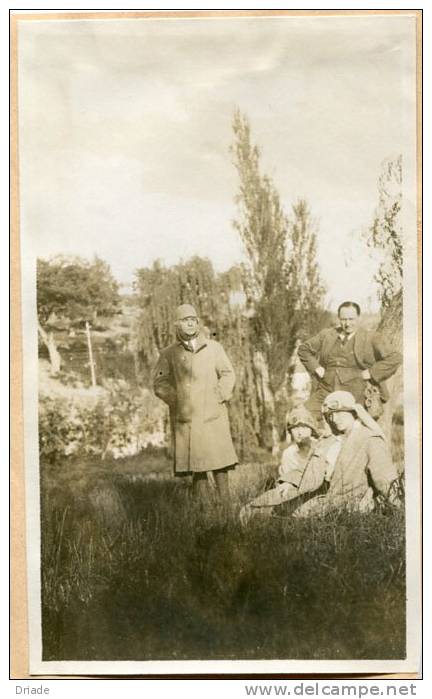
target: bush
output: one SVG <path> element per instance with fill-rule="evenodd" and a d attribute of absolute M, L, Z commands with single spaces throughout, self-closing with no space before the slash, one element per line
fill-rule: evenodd
<path fill-rule="evenodd" d="M 125 381 L 110 381 L 105 390 L 96 394 L 81 391 L 71 398 L 67 396 L 41 396 L 39 404 L 39 442 L 41 459 L 51 463 L 69 456 L 81 457 L 90 456 L 98 456 L 103 459 L 108 455 L 118 458 L 135 454 L 149 444 L 162 445 L 164 441 L 163 428 L 163 410 L 160 402 L 147 391 L 132 391 Z"/>

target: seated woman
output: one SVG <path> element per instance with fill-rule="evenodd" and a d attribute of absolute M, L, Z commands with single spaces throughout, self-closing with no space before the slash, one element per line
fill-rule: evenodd
<path fill-rule="evenodd" d="M 295 506 L 294 517 L 304 517 L 342 509 L 361 512 L 368 512 L 374 509 L 378 502 L 385 506 L 401 507 L 402 503 L 399 495 L 398 477 L 385 436 L 380 427 L 362 405 L 357 403 L 353 395 L 345 391 L 335 391 L 326 397 L 322 406 L 322 414 L 331 428 L 332 436 L 321 439 L 321 448 L 314 451 L 306 467 L 293 505 Z"/>
<path fill-rule="evenodd" d="M 306 464 L 318 438 L 318 431 L 313 417 L 302 405 L 291 411 L 287 417 L 287 430 L 291 437 L 292 442 L 283 453 L 276 486 L 272 488 L 245 505 L 240 512 L 240 522 L 245 525 L 254 514 L 273 515 L 273 508 L 296 497 Z"/>

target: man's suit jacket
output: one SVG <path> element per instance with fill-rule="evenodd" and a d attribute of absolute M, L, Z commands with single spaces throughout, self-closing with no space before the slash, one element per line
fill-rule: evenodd
<path fill-rule="evenodd" d="M 383 401 L 389 400 L 388 390 L 383 382 L 394 374 L 398 368 L 402 360 L 401 354 L 392 348 L 380 333 L 362 328 L 357 328 L 354 337 L 354 354 L 357 367 L 362 370 L 369 369 L 372 381 L 380 387 L 381 396 Z M 314 377 L 316 368 L 320 366 L 326 368 L 329 355 L 338 337 L 338 328 L 332 328 L 323 330 L 300 346 L 298 350 L 298 356 L 309 373 Z"/>

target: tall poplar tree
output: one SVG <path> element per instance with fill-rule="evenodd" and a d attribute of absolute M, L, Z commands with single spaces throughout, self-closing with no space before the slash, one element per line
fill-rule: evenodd
<path fill-rule="evenodd" d="M 248 287 L 255 311 L 256 346 L 264 355 L 268 367 L 271 390 L 275 396 L 285 381 L 300 332 L 310 314 L 320 312 L 324 291 L 316 259 L 316 232 L 306 200 L 299 200 L 293 207 L 293 220 L 285 214 L 279 195 L 271 178 L 261 172 L 259 147 L 252 143 L 250 126 L 247 117 L 237 110 L 233 119 L 234 142 L 231 148 L 234 163 L 239 176 L 239 192 L 236 198 L 240 215 L 233 223 L 242 240 L 249 260 L 249 280 Z"/>
<path fill-rule="evenodd" d="M 238 219 L 233 223 L 241 238 L 246 250 L 249 262 L 249 273 L 246 286 L 253 303 L 256 347 L 264 356 L 268 368 L 271 391 L 274 395 L 284 380 L 295 344 L 298 326 L 298 317 L 295 311 L 296 301 L 290 281 L 290 272 L 286 254 L 289 223 L 281 204 L 279 195 L 271 179 L 260 171 L 260 150 L 252 143 L 249 121 L 237 110 L 233 120 L 234 142 L 230 150 L 239 176 L 239 192 L 236 198 L 239 211 Z"/>

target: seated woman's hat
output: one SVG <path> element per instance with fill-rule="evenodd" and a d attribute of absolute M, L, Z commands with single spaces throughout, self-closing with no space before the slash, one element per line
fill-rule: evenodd
<path fill-rule="evenodd" d="M 298 426 L 304 426 L 309 427 L 312 431 L 313 436 L 318 437 L 318 431 L 316 423 L 311 413 L 302 405 L 293 409 L 288 413 L 286 418 L 288 430 Z"/>
<path fill-rule="evenodd" d="M 350 392 L 344 391 L 335 391 L 327 396 L 323 402 L 322 407 L 322 412 L 324 417 L 328 422 L 328 418 L 331 413 L 344 411 L 351 412 L 356 415 L 358 419 L 376 435 L 381 437 L 386 441 L 386 437 L 381 427 L 372 417 L 362 405 L 356 402 L 354 397 Z"/>
<path fill-rule="evenodd" d="M 322 410 L 323 414 L 334 412 L 346 411 L 350 412 L 357 413 L 358 406 L 354 397 L 349 391 L 335 391 L 326 396 L 322 405 Z"/>

